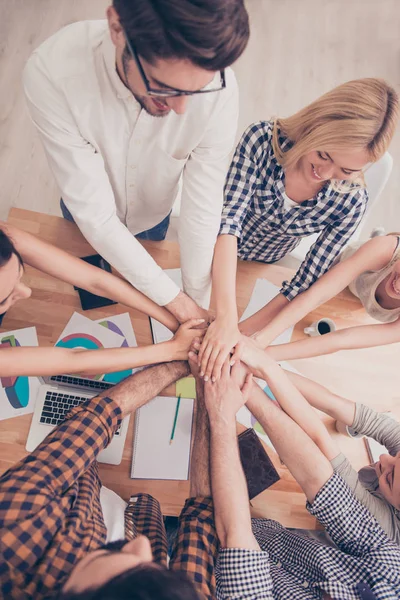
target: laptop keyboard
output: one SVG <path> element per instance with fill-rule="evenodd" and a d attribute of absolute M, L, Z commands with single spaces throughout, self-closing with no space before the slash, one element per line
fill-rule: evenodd
<path fill-rule="evenodd" d="M 70 410 L 88 400 L 88 398 L 72 394 L 55 391 L 47 391 L 44 402 L 42 412 L 40 416 L 40 423 L 55 426 L 59 425 L 63 421 Z M 116 436 L 120 435 L 121 427 L 119 427 L 115 433 Z"/>
<path fill-rule="evenodd" d="M 102 390 L 108 389 L 113 386 L 113 383 L 97 380 L 86 379 L 64 375 L 50 376 L 50 381 L 63 384 L 68 384 L 85 387 L 85 389 Z"/>

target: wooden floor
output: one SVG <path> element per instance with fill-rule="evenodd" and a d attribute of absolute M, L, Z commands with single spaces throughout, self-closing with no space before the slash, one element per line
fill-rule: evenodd
<path fill-rule="evenodd" d="M 235 66 L 240 88 L 240 115 L 238 137 L 249 123 L 276 115 L 284 116 L 292 113 L 336 85 L 350 79 L 368 76 L 384 77 L 400 91 L 400 0 L 246 0 L 251 20 L 251 38 L 248 48 Z M 0 182 L 0 218 L 6 216 L 11 205 L 52 214 L 59 214 L 58 193 L 36 133 L 28 117 L 21 87 L 21 75 L 23 67 L 32 50 L 61 27 L 77 20 L 103 18 L 109 0 L 0 0 Z M 400 205 L 398 191 L 400 187 L 400 133 L 390 148 L 395 161 L 393 173 L 379 204 L 372 212 L 364 227 L 368 232 L 372 225 L 384 225 L 391 231 L 395 222 L 400 223 Z"/>

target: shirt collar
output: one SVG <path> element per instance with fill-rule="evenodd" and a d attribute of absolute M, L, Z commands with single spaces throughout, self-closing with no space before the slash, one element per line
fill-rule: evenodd
<path fill-rule="evenodd" d="M 109 78 L 116 93 L 117 97 L 123 100 L 133 99 L 137 102 L 132 93 L 123 83 L 118 74 L 116 64 L 116 50 L 109 33 L 107 29 L 102 42 L 102 50 L 105 67 Z"/>

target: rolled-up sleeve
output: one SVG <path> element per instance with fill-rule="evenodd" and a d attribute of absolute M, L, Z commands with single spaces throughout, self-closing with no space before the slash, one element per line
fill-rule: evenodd
<path fill-rule="evenodd" d="M 290 301 L 300 293 L 306 290 L 320 277 L 329 269 L 343 247 L 355 232 L 361 221 L 365 211 L 368 197 L 366 191 L 364 189 L 356 191 L 351 199 L 351 208 L 345 218 L 337 221 L 332 225 L 323 230 L 316 241 L 309 250 L 304 260 L 292 280 L 284 282 L 280 292 Z"/>
<path fill-rule="evenodd" d="M 260 125 L 257 123 L 250 126 L 244 133 L 237 147 L 228 172 L 224 193 L 225 197 L 219 234 L 225 234 L 234 235 L 240 239 L 242 234 L 242 225 L 249 205 L 256 188 L 258 180 L 258 165 L 263 142 L 265 142 L 265 137 L 260 135 Z"/>
<path fill-rule="evenodd" d="M 180 291 L 178 287 L 162 270 L 120 220 L 117 215 L 114 195 L 102 156 L 88 141 L 83 138 L 75 122 L 62 91 L 51 79 L 39 56 L 34 53 L 29 60 L 24 71 L 23 80 L 26 97 L 31 117 L 38 130 L 51 168 L 65 203 L 82 233 L 95 250 L 114 266 L 129 282 L 159 305 L 165 305 L 175 298 Z"/>
<path fill-rule="evenodd" d="M 178 530 L 170 561 L 170 569 L 182 571 L 192 580 L 202 597 L 211 600 L 215 599 L 215 567 L 218 549 L 218 540 L 214 523 L 213 506 L 212 499 L 208 497 L 196 497 L 187 500 L 179 518 Z"/>
<path fill-rule="evenodd" d="M 355 497 L 339 474 L 335 473 L 320 490 L 312 504 L 307 503 L 307 508 L 310 513 L 317 518 L 326 529 L 334 541 L 342 551 L 355 557 L 370 558 L 372 562 L 376 559 L 376 565 L 397 565 L 397 573 L 400 573 L 400 548 L 389 539 L 374 517 L 368 511 Z M 400 584 L 400 575 L 398 579 Z"/>
<path fill-rule="evenodd" d="M 273 599 L 273 582 L 270 572 L 268 552 L 236 548 L 227 548 L 220 551 L 216 572 L 217 590 L 217 600 L 250 600 Z"/>

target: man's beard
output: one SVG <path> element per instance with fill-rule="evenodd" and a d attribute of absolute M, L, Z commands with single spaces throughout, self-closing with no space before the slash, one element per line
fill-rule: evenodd
<path fill-rule="evenodd" d="M 157 112 L 157 109 L 149 96 L 140 96 L 134 93 L 131 89 L 128 84 L 128 75 L 129 61 L 131 58 L 126 45 L 122 55 L 122 63 L 124 76 L 126 81 L 124 82 L 125 84 L 141 107 L 151 116 L 156 117 L 163 117 L 167 116 L 172 110 L 161 111 Z"/>

